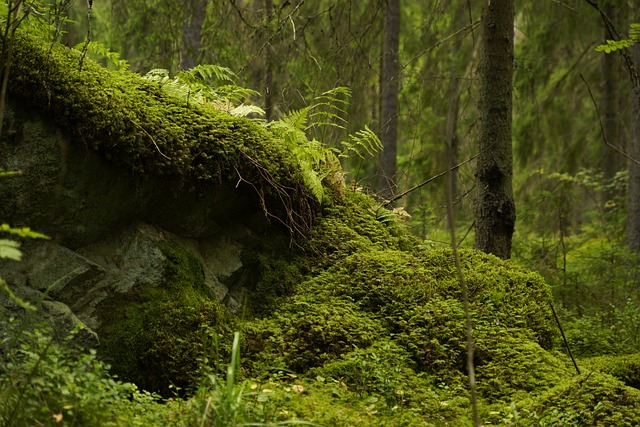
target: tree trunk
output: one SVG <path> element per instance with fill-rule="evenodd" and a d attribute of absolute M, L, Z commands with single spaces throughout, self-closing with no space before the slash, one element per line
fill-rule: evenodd
<path fill-rule="evenodd" d="M 272 120 L 274 115 L 274 104 L 272 91 L 273 81 L 273 60 L 272 62 L 273 48 L 270 42 L 268 43 L 264 51 L 264 92 L 265 114 L 266 121 Z M 271 18 L 273 7 L 272 0 L 265 0 L 264 19 L 268 29 L 268 23 Z M 265 32 L 265 37 L 269 38 L 270 36 L 269 31 Z"/>
<path fill-rule="evenodd" d="M 482 32 L 483 36 L 480 54 L 480 86 L 478 107 L 479 113 L 479 130 L 478 143 L 479 153 L 476 172 L 477 198 L 475 202 L 475 217 L 476 225 L 475 248 L 509 260 L 516 216 L 512 185 L 513 166 L 512 151 L 512 90 L 514 35 L 513 27 L 514 13 L 514 0 L 485 0 L 483 10 Z"/>
<path fill-rule="evenodd" d="M 636 91 L 632 91 L 631 100 L 631 120 L 629 144 L 629 155 L 632 160 L 629 160 L 629 180 L 627 198 L 628 211 L 627 226 L 627 244 L 629 248 L 636 252 L 640 252 L 640 165 L 636 162 L 640 160 L 640 94 Z M 637 71 L 640 64 L 640 44 L 636 43 L 630 47 L 630 52 Z"/>
<path fill-rule="evenodd" d="M 617 153 L 609 144 L 622 148 L 620 143 L 619 128 L 619 80 L 617 64 L 618 58 L 616 55 L 607 54 L 602 56 L 602 76 L 604 81 L 602 105 L 601 110 L 603 125 L 603 131 L 605 140 L 602 144 L 601 155 L 601 168 L 605 182 L 610 182 L 615 175 L 619 161 Z M 605 185 L 601 195 L 601 200 L 603 207 L 606 207 L 608 202 L 613 199 L 614 195 L 610 187 Z M 614 22 L 617 10 L 612 1 L 608 1 L 605 6 L 605 11 Z M 610 38 L 607 33 L 605 28 L 605 39 Z"/>
<path fill-rule="evenodd" d="M 202 33 L 202 28 L 206 13 L 206 5 L 208 3 L 204 0 L 189 0 L 184 2 L 184 15 L 182 29 L 182 48 L 180 52 L 180 69 L 190 69 L 199 64 L 200 56 Z"/>
<path fill-rule="evenodd" d="M 378 187 L 380 196 L 384 199 L 389 199 L 393 196 L 396 186 L 397 158 L 398 112 L 399 76 L 399 42 L 400 20 L 400 0 L 385 0 L 384 30 L 380 84 L 380 136 L 383 147 L 379 161 L 379 178 Z"/>

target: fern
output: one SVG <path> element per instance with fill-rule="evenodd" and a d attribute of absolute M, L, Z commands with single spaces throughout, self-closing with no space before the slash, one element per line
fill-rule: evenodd
<path fill-rule="evenodd" d="M 129 64 L 127 60 L 120 58 L 120 53 L 112 51 L 101 43 L 94 41 L 90 41 L 88 42 L 83 42 L 76 45 L 74 49 L 81 50 L 85 49 L 95 55 L 95 56 L 104 58 L 111 62 L 117 69 L 121 71 L 125 71 L 129 69 Z"/>
<path fill-rule="evenodd" d="M 330 175 L 341 177 L 338 182 L 342 182 L 342 172 L 339 161 L 335 157 L 348 158 L 354 155 L 363 158 L 374 155 L 382 148 L 382 144 L 376 134 L 367 126 L 362 130 L 348 136 L 346 140 L 341 142 L 342 151 L 329 147 L 310 135 L 311 131 L 317 131 L 324 128 L 334 128 L 345 129 L 350 93 L 349 88 L 339 87 L 325 92 L 314 99 L 318 102 L 298 110 L 293 110 L 284 115 L 282 119 L 264 124 L 272 133 L 284 141 L 286 145 L 296 157 L 301 168 L 303 178 L 306 186 L 313 196 L 322 204 L 324 193 L 323 180 Z"/>
<path fill-rule="evenodd" d="M 159 84 L 168 94 L 184 100 L 188 103 L 194 103 L 205 107 L 209 107 L 226 112 L 235 116 L 246 116 L 251 115 L 264 116 L 264 110 L 257 106 L 243 104 L 243 100 L 260 95 L 257 91 L 242 87 L 235 84 L 236 75 L 228 68 L 211 64 L 207 65 L 199 65 L 189 70 L 180 71 L 173 79 L 167 69 L 152 69 L 143 77 Z"/>
<path fill-rule="evenodd" d="M 312 124 L 310 127 L 321 127 L 326 126 L 344 129 L 347 122 L 346 118 L 348 114 L 347 109 L 351 95 L 350 89 L 345 87 L 337 87 L 328 91 L 324 92 L 319 96 L 315 98 L 316 103 L 311 108 L 315 111 L 311 114 Z"/>
<path fill-rule="evenodd" d="M 348 135 L 348 139 L 341 142 L 343 150 L 338 156 L 342 158 L 349 158 L 352 154 L 364 159 L 368 156 L 374 156 L 383 148 L 382 143 L 377 135 L 366 124 L 364 129 L 358 131 L 354 134 Z"/>

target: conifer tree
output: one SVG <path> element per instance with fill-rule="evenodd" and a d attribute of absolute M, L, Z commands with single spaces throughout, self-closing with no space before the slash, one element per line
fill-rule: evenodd
<path fill-rule="evenodd" d="M 479 134 L 478 141 L 479 155 L 477 161 L 476 175 L 477 198 L 475 202 L 475 217 L 476 225 L 475 248 L 509 260 L 516 216 L 512 185 L 513 166 L 512 153 L 512 88 L 514 37 L 513 24 L 515 7 L 513 0 L 491 1 L 485 0 L 484 4 L 482 26 L 482 38 L 480 52 L 480 84 L 478 108 L 479 120 Z"/>

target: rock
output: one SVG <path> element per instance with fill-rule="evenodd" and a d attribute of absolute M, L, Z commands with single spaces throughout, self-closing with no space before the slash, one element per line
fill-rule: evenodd
<path fill-rule="evenodd" d="M 22 171 L 21 175 L 4 179 L 0 191 L 0 219 L 15 226 L 27 226 L 46 234 L 65 246 L 74 249 L 96 242 L 103 237 L 124 229 L 135 222 L 147 222 L 182 236 L 198 238 L 215 236 L 239 225 L 250 228 L 254 233 L 262 233 L 267 227 L 267 221 L 258 204 L 256 193 L 223 185 L 218 187 L 206 186 L 198 192 L 188 192 L 179 187 L 170 177 L 135 175 L 110 163 L 70 135 L 33 111 L 25 111 L 14 103 L 9 103 L 5 120 L 9 136 L 0 140 L 0 169 Z"/>

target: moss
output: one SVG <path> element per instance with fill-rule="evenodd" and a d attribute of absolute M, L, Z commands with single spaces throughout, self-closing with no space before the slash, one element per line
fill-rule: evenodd
<path fill-rule="evenodd" d="M 395 240 L 389 230 L 383 230 L 390 242 L 376 240 L 374 231 L 367 237 L 367 231 L 379 227 L 374 217 L 357 232 L 347 225 L 347 217 L 361 215 L 340 213 L 320 221 L 319 228 L 331 223 L 340 225 L 352 240 L 335 238 L 335 250 L 315 265 L 323 265 L 323 269 L 311 269 L 310 278 L 296 286 L 294 295 L 280 303 L 270 318 L 250 323 L 247 344 L 254 352 L 250 358 L 288 368 L 313 378 L 319 376 L 342 382 L 353 392 L 378 398 L 392 407 L 398 405 L 445 419 L 463 419 L 466 413 L 460 406 L 466 395 L 466 360 L 465 320 L 458 277 L 450 251 L 402 251 L 402 236 Z M 474 321 L 477 366 L 481 396 L 489 402 L 508 402 L 511 396 L 535 395 L 549 389 L 571 374 L 569 369 L 549 352 L 555 332 L 549 305 L 551 298 L 550 289 L 539 276 L 497 258 L 474 251 L 461 251 L 463 268 L 470 290 L 472 317 Z M 394 394 L 409 389 L 409 396 Z"/>
<path fill-rule="evenodd" d="M 419 368 L 431 372 L 463 370 L 466 351 L 464 319 L 460 289 L 450 251 L 423 251 L 410 253 L 396 250 L 370 250 L 354 253 L 321 274 L 301 285 L 301 292 L 321 298 L 352 299 L 360 309 L 372 314 L 410 353 Z M 538 275 L 524 271 L 511 264 L 474 251 L 462 251 L 462 260 L 471 294 L 472 317 L 476 326 L 489 330 L 500 330 L 504 328 L 520 328 L 532 331 L 531 340 L 547 348 L 551 346 L 554 330 L 549 305 L 551 299 L 550 290 Z"/>
<path fill-rule="evenodd" d="M 99 355 L 113 366 L 113 371 L 122 379 L 133 382 L 143 389 L 169 396 L 177 392 L 181 394 L 196 386 L 203 369 L 202 363 L 205 359 L 214 364 L 226 354 L 233 329 L 233 321 L 219 302 L 210 296 L 204 284 L 202 266 L 198 260 L 190 254 L 165 245 L 161 248 L 164 255 L 164 282 L 155 286 L 143 286 L 128 294 L 114 294 L 100 308 L 100 317 L 103 322 L 98 331 L 101 341 Z M 212 346 L 212 334 L 216 334 L 224 344 L 218 350 Z"/>
<path fill-rule="evenodd" d="M 334 359 L 356 347 L 367 347 L 385 334 L 384 329 L 368 315 L 358 310 L 356 305 L 347 300 L 335 298 L 330 298 L 319 300 L 307 295 L 298 295 L 283 304 L 271 318 L 261 320 L 247 326 L 246 332 L 248 345 L 253 353 L 254 362 L 260 363 L 264 366 L 277 366 L 299 372 L 304 372 L 312 367 L 317 367 L 330 360 Z"/>
<path fill-rule="evenodd" d="M 503 328 L 496 330 L 480 330 L 475 333 L 477 343 L 475 355 L 476 370 L 479 395 L 488 401 L 509 403 L 526 397 L 531 394 L 538 394 L 556 386 L 566 378 L 570 377 L 573 371 L 560 360 L 540 346 L 528 330 Z"/>
<path fill-rule="evenodd" d="M 520 421 L 516 425 L 527 426 L 541 425 L 560 426 L 596 427 L 621 426 L 630 427 L 640 425 L 640 391 L 626 386 L 620 381 L 606 374 L 593 372 L 583 374 L 572 379 L 567 380 L 537 397 L 521 401 L 515 405 Z"/>
<path fill-rule="evenodd" d="M 214 109 L 201 108 L 165 94 L 159 85 L 148 81 L 133 73 L 109 71 L 86 57 L 80 69 L 80 52 L 19 31 L 15 37 L 14 58 L 9 88 L 12 96 L 33 108 L 37 108 L 76 135 L 86 147 L 100 151 L 102 155 L 133 173 L 170 176 L 178 186 L 189 189 L 199 189 L 208 184 L 247 183 L 249 189 L 254 190 L 263 203 L 255 209 L 266 208 L 279 217 L 293 230 L 306 231 L 319 207 L 306 190 L 297 160 L 286 148 L 284 142 L 277 139 L 265 129 L 247 119 L 234 117 Z"/>
<path fill-rule="evenodd" d="M 628 386 L 640 389 L 640 353 L 631 354 L 616 356 L 603 356 L 590 358 L 579 361 L 579 366 L 583 369 L 593 370 L 611 375 L 624 383 Z"/>
<path fill-rule="evenodd" d="M 342 258 L 359 251 L 380 250 L 385 249 L 408 250 L 417 242 L 400 222 L 392 221 L 385 223 L 376 217 L 376 210 L 380 208 L 379 204 L 370 197 L 357 191 L 347 190 L 338 202 L 325 206 L 322 215 L 314 225 L 307 237 L 301 244 L 303 251 L 310 255 L 308 261 L 310 267 L 318 271 L 329 267 Z"/>

